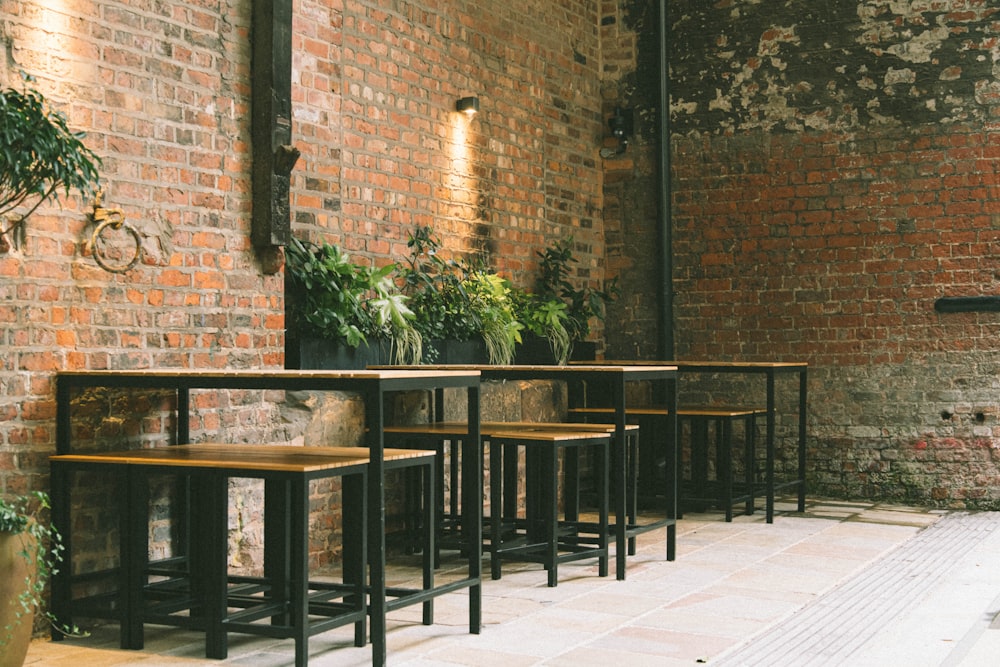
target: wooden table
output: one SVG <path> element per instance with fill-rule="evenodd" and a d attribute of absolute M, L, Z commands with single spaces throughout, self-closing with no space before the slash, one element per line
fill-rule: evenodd
<path fill-rule="evenodd" d="M 574 364 L 561 366 L 553 365 L 426 365 L 407 367 L 378 367 L 409 372 L 425 369 L 448 372 L 467 370 L 480 372 L 482 381 L 528 380 L 555 380 L 567 382 L 594 382 L 609 388 L 614 409 L 615 444 L 611 466 L 616 557 L 616 578 L 624 581 L 626 572 L 626 557 L 630 551 L 634 551 L 634 538 L 637 534 L 662 527 L 666 528 L 666 560 L 674 560 L 676 555 L 676 445 L 677 440 L 676 413 L 676 384 L 678 368 L 671 364 Z M 671 415 L 666 433 L 651 435 L 663 439 L 665 452 L 674 452 L 674 460 L 667 462 L 668 476 L 664 493 L 669 502 L 665 520 L 639 525 L 629 513 L 627 476 L 626 435 L 627 424 L 626 383 L 640 381 L 661 381 L 666 383 L 667 389 L 664 405 Z"/>
<path fill-rule="evenodd" d="M 765 362 L 697 360 L 645 361 L 615 361 L 600 362 L 614 365 L 625 364 L 657 366 L 665 364 L 675 366 L 679 373 L 716 373 L 725 374 L 762 375 L 766 378 L 765 390 L 766 412 L 766 466 L 765 473 L 766 521 L 772 524 L 774 516 L 774 499 L 777 491 L 787 488 L 796 488 L 798 493 L 798 511 L 803 512 L 805 508 L 806 479 L 807 379 L 808 364 L 804 362 Z M 798 465 L 797 478 L 776 482 L 774 469 L 777 409 L 775 395 L 775 387 L 777 376 L 798 375 L 798 432 L 797 449 Z"/>
<path fill-rule="evenodd" d="M 56 375 L 56 434 L 57 454 L 73 454 L 72 399 L 76 392 L 90 388 L 170 390 L 176 394 L 176 444 L 190 443 L 191 390 L 232 389 L 236 390 L 343 391 L 359 393 L 365 406 L 365 444 L 371 451 L 368 490 L 369 577 L 371 633 L 374 665 L 384 665 L 386 660 L 385 502 L 383 453 L 385 412 L 384 399 L 391 392 L 433 389 L 460 388 L 467 390 L 470 441 L 463 450 L 463 496 L 480 497 L 482 493 L 482 453 L 479 428 L 480 374 L 474 370 L 419 370 L 315 371 L 274 369 L 252 370 L 231 370 L 144 369 L 114 371 L 61 371 Z M 482 506 L 473 504 L 463 509 L 463 523 L 467 528 L 468 574 L 466 578 L 435 588 L 435 595 L 469 588 L 469 632 L 479 634 L 481 627 L 481 556 Z M 53 595 L 70 600 L 69 574 L 53 579 Z M 57 525 L 69 526 L 68 505 L 62 502 L 60 511 L 52 516 Z M 66 534 L 67 553 L 71 553 L 71 535 Z M 423 597 L 414 599 L 414 603 L 423 602 Z M 53 489 L 54 496 L 63 490 Z"/>

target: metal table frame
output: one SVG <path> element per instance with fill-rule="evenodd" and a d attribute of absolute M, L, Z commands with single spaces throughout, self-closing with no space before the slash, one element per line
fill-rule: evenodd
<path fill-rule="evenodd" d="M 774 501 L 776 492 L 786 488 L 796 488 L 798 492 L 798 512 L 805 512 L 806 482 L 806 444 L 807 422 L 807 378 L 808 364 L 804 362 L 776 362 L 677 360 L 665 361 L 652 360 L 648 361 L 610 361 L 598 363 L 646 365 L 675 365 L 680 373 L 709 373 L 755 375 L 764 375 L 766 383 L 766 467 L 765 471 L 766 523 L 774 523 Z M 797 478 L 778 483 L 775 478 L 776 413 L 775 387 L 777 376 L 798 375 L 798 434 L 797 449 L 798 463 Z"/>
<path fill-rule="evenodd" d="M 369 575 L 371 632 L 373 665 L 382 666 L 386 661 L 386 584 L 384 463 L 382 453 L 384 448 L 385 396 L 391 392 L 452 388 L 466 388 L 470 440 L 463 450 L 463 496 L 481 498 L 483 465 L 479 424 L 480 412 L 480 373 L 474 369 L 436 370 L 420 368 L 411 370 L 317 371 L 275 369 L 251 370 L 155 370 L 63 371 L 56 374 L 56 442 L 58 454 L 72 454 L 72 399 L 75 391 L 88 388 L 172 390 L 176 392 L 176 445 L 190 442 L 190 391 L 208 389 L 314 391 L 341 391 L 359 393 L 365 406 L 365 444 L 371 451 L 368 490 Z M 467 577 L 435 587 L 434 591 L 413 597 L 412 603 L 422 603 L 429 597 L 469 588 L 469 633 L 479 634 L 482 622 L 481 503 L 463 507 L 463 528 L 466 532 Z M 68 564 L 65 573 L 53 578 L 53 595 L 69 595 Z M 56 525 L 65 525 L 66 516 L 53 516 Z M 71 534 L 65 536 L 67 553 L 71 552 Z"/>
<path fill-rule="evenodd" d="M 561 366 L 549 365 L 435 365 L 405 367 L 378 367 L 389 369 L 427 369 L 443 371 L 473 370 L 480 372 L 482 381 L 533 380 L 556 380 L 570 383 L 593 381 L 610 388 L 612 405 L 615 409 L 614 419 L 615 429 L 612 463 L 611 461 L 615 544 L 616 548 L 616 578 L 624 581 L 626 574 L 626 556 L 634 551 L 635 535 L 662 527 L 666 527 L 666 560 L 674 560 L 676 556 L 676 510 L 677 506 L 676 461 L 677 426 L 677 366 L 665 364 L 577 364 Z M 664 437 L 664 451 L 674 454 L 667 457 L 667 513 L 663 520 L 640 525 L 630 520 L 627 501 L 626 402 L 626 383 L 642 381 L 664 382 L 666 386 L 664 405 L 670 413 L 667 433 L 639 437 Z"/>

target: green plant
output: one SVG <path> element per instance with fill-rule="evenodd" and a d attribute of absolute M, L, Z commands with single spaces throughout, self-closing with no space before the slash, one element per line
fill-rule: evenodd
<path fill-rule="evenodd" d="M 82 143 L 83 133 L 74 133 L 68 127 L 65 117 L 60 113 L 51 109 L 42 94 L 26 87 L 22 90 L 7 88 L 0 91 L 0 222 L 7 219 L 17 209 L 27 207 L 27 211 L 20 214 L 5 229 L 0 224 L 0 251 L 9 248 L 8 234 L 19 228 L 23 234 L 23 221 L 62 187 L 67 195 L 76 189 L 85 197 L 96 191 L 99 178 L 97 169 L 101 162 L 98 156 Z M 24 79 L 26 83 L 34 80 L 25 74 Z"/>
<path fill-rule="evenodd" d="M 522 322 L 526 330 L 547 341 L 557 364 L 562 365 L 567 363 L 573 343 L 566 325 L 569 317 L 567 304 L 553 297 L 544 298 L 532 293 L 522 290 L 515 292 L 515 309 L 518 314 L 518 320 Z"/>
<path fill-rule="evenodd" d="M 397 266 L 392 264 L 379 268 L 355 263 L 337 246 L 325 243 L 321 245 L 293 238 L 286 250 L 290 327 L 301 336 L 314 336 L 357 347 L 370 337 L 389 341 L 396 363 L 415 363 L 420 358 L 421 336 L 413 326 L 415 315 L 406 303 L 407 297 L 400 293 L 391 277 Z"/>
<path fill-rule="evenodd" d="M 536 253 L 540 258 L 536 294 L 541 301 L 559 300 L 566 304 L 566 316 L 564 324 L 572 342 L 584 340 L 590 334 L 590 323 L 592 319 L 604 320 L 606 305 L 616 299 L 619 292 L 616 279 L 610 280 L 602 290 L 587 286 L 579 287 L 571 280 L 573 263 L 577 262 L 572 250 L 573 238 L 569 238 L 555 242 L 547 249 Z"/>
<path fill-rule="evenodd" d="M 481 325 L 465 286 L 465 280 L 469 272 L 467 264 L 444 258 L 440 255 L 441 240 L 434 235 L 430 227 L 419 227 L 410 236 L 407 244 L 411 254 L 402 270 L 404 293 L 410 297 L 409 306 L 416 315 L 414 326 L 419 330 L 425 340 L 470 340 L 478 335 Z"/>
<path fill-rule="evenodd" d="M 422 355 L 422 337 L 419 331 L 412 325 L 417 315 L 406 305 L 407 297 L 397 291 L 395 285 L 387 275 L 375 283 L 374 287 L 377 297 L 369 300 L 366 304 L 374 322 L 376 335 L 390 342 L 392 364 L 418 364 Z"/>
<path fill-rule="evenodd" d="M 354 348 L 366 340 L 366 332 L 371 332 L 374 327 L 370 316 L 364 307 L 365 296 L 373 289 L 374 271 L 369 267 L 356 264 L 336 246 L 328 244 L 318 245 L 293 238 L 286 250 L 287 275 L 293 287 L 291 309 L 292 324 L 299 333 L 342 342 Z"/>
<path fill-rule="evenodd" d="M 518 321 L 510 283 L 477 261 L 445 259 L 440 254 L 441 242 L 429 227 L 420 227 L 407 239 L 411 254 L 402 272 L 405 292 L 410 296 L 410 307 L 416 314 L 415 326 L 426 340 L 450 340 L 465 341 L 480 338 L 485 342 L 491 364 L 506 364 L 513 360 L 516 345 L 521 342 L 522 324 Z"/>
<path fill-rule="evenodd" d="M 511 293 L 511 283 L 497 274 L 481 270 L 474 270 L 469 273 L 463 284 L 470 299 L 470 303 L 480 322 L 480 334 L 486 344 L 491 364 L 508 364 L 512 362 L 517 344 L 521 343 L 521 331 L 524 327 L 517 317 Z"/>
<path fill-rule="evenodd" d="M 50 507 L 49 495 L 44 492 L 38 491 L 31 494 L 5 499 L 0 498 L 0 532 L 21 537 L 19 554 L 29 566 L 23 589 L 15 600 L 9 601 L 15 608 L 13 621 L 0 629 L 0 648 L 10 642 L 15 628 L 38 613 L 42 613 L 52 623 L 57 622 L 50 612 L 44 610 L 44 591 L 51 576 L 57 572 L 57 566 L 62 560 L 63 546 L 61 536 L 57 529 L 50 524 L 38 518 L 36 514 L 48 511 Z M 82 635 L 77 627 L 56 626 L 65 634 Z M 8 601 L 0 601 L 4 605 Z"/>

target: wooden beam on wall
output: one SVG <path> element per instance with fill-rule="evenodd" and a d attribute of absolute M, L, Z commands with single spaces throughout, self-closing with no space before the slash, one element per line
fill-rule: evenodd
<path fill-rule="evenodd" d="M 292 144 L 291 129 L 291 56 L 292 0 L 253 0 L 251 72 L 252 94 L 251 138 L 252 142 L 252 244 L 258 248 L 287 245 L 290 240 L 290 173 L 300 153 Z"/>

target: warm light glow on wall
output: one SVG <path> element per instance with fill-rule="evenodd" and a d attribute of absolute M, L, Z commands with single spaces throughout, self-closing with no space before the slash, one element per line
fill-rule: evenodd
<path fill-rule="evenodd" d="M 44 81 L 50 79 L 68 86 L 75 84 L 93 84 L 100 56 L 88 35 L 78 35 L 78 9 L 72 6 L 70 0 L 33 0 L 29 3 L 34 10 L 25 16 L 26 20 L 17 37 L 12 40 L 11 47 L 14 57 L 14 65 L 10 71 L 15 74 L 22 69 L 38 79 L 38 86 L 51 100 L 61 101 L 59 95 L 45 89 Z"/>
<path fill-rule="evenodd" d="M 447 216 L 465 222 L 469 222 L 474 219 L 477 199 L 477 180 L 474 175 L 474 147 L 472 139 L 473 129 L 471 124 L 478 122 L 475 115 L 453 111 L 449 116 L 451 135 L 449 161 L 450 165 L 444 184 L 449 194 Z"/>
<path fill-rule="evenodd" d="M 33 74 L 37 72 L 39 78 L 50 76 L 67 82 L 75 79 L 82 73 L 78 70 L 83 66 L 78 59 L 71 59 L 76 52 L 71 35 L 74 30 L 72 17 L 67 9 L 68 0 L 36 0 L 32 3 L 38 8 L 34 15 L 38 22 L 33 25 L 28 37 L 20 45 L 15 44 L 15 49 L 20 46 L 26 56 L 25 69 Z M 88 64 L 87 69 L 93 69 Z"/>

